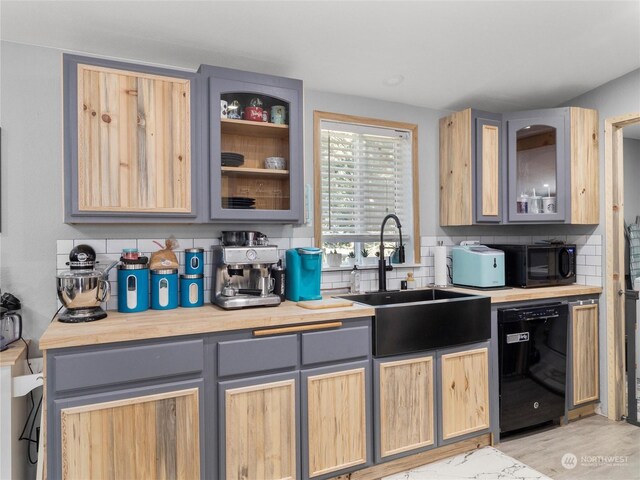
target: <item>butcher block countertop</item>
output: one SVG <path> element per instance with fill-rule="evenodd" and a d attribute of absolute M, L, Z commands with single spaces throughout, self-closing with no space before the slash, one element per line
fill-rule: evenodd
<path fill-rule="evenodd" d="M 18 361 L 26 350 L 26 346 L 24 342 L 20 340 L 9 345 L 6 350 L 0 352 L 0 367 L 10 366 L 14 366 Z"/>
<path fill-rule="evenodd" d="M 491 304 L 534 300 L 547 299 L 586 295 L 596 295 L 602 293 L 602 288 L 600 287 L 573 284 L 569 285 L 548 287 L 530 288 L 525 289 L 521 288 L 511 288 L 496 290 L 484 290 L 454 287 L 448 288 L 451 290 L 464 293 L 487 296 L 491 297 Z"/>
<path fill-rule="evenodd" d="M 40 346 L 42 350 L 177 336 L 294 325 L 298 325 L 371 316 L 375 314 L 374 308 L 358 303 L 348 306 L 329 308 L 302 308 L 294 302 L 286 301 L 277 307 L 268 307 L 233 310 L 224 310 L 211 304 L 196 308 L 181 308 L 170 310 L 148 310 L 144 312 L 127 314 L 109 311 L 107 318 L 92 322 L 72 324 L 53 321 L 40 339 Z M 525 289 L 513 288 L 498 290 L 481 290 L 450 287 L 450 290 L 491 297 L 491 303 L 501 303 L 597 294 L 601 293 L 601 287 L 578 285 L 560 286 Z M 329 302 L 334 301 L 326 297 Z"/>
<path fill-rule="evenodd" d="M 225 310 L 211 304 L 194 308 L 180 308 L 169 310 L 148 310 L 143 312 L 127 314 L 109 310 L 107 318 L 93 322 L 79 323 L 62 323 L 56 320 L 52 322 L 41 338 L 39 346 L 41 350 L 147 339 L 248 329 L 256 329 L 279 326 L 298 325 L 371 316 L 375 315 L 373 307 L 357 304 L 340 307 L 315 309 L 303 308 L 290 301 L 286 301 L 276 307 L 263 307 L 232 310 Z"/>

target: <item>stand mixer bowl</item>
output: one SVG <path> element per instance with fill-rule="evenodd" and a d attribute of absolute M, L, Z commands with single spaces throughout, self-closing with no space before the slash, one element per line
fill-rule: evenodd
<path fill-rule="evenodd" d="M 101 303 L 107 301 L 110 296 L 110 285 L 108 281 L 104 279 L 103 272 L 95 270 L 71 270 L 60 273 L 57 277 L 57 291 L 58 297 L 64 307 L 70 310 L 100 307 Z"/>

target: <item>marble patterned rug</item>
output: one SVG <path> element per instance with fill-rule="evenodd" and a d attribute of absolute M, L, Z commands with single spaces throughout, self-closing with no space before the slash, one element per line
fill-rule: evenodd
<path fill-rule="evenodd" d="M 485 447 L 429 464 L 404 472 L 385 477 L 382 480 L 465 480 L 469 479 L 478 480 L 551 480 L 550 478 L 492 447 Z"/>

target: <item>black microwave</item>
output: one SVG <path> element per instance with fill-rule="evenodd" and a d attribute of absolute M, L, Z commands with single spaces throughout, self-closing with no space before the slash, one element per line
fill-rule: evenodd
<path fill-rule="evenodd" d="M 488 246 L 505 251 L 505 285 L 524 288 L 572 284 L 576 282 L 576 245 L 558 244 L 510 245 L 493 244 Z"/>

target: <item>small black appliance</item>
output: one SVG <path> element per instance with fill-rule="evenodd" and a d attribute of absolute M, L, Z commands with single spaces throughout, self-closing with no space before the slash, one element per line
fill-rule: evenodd
<path fill-rule="evenodd" d="M 11 294 L 5 292 L 0 298 L 0 351 L 6 350 L 10 344 L 22 338 L 22 320 L 21 315 L 16 311 L 21 309 L 21 301 Z"/>
<path fill-rule="evenodd" d="M 501 435 L 507 433 L 553 421 L 557 423 L 565 411 L 565 402 L 568 304 L 554 303 L 527 307 L 498 309 L 499 372 L 500 424 Z"/>
<path fill-rule="evenodd" d="M 543 244 L 523 245 L 496 244 L 488 246 L 505 252 L 505 282 L 506 286 L 525 288 L 572 284 L 576 282 L 576 258 L 577 250 L 575 244 L 564 244 L 547 243 Z"/>

